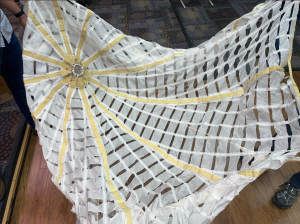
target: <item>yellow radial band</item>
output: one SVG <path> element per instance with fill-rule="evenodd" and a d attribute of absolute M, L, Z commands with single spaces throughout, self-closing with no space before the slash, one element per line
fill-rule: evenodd
<path fill-rule="evenodd" d="M 58 19 L 60 29 L 64 42 L 65 46 L 69 56 L 73 55 L 72 54 L 68 39 L 67 38 L 66 32 L 62 16 L 61 15 L 60 7 L 59 6 L 57 0 L 53 1 L 53 4 L 55 9 L 56 15 Z"/>
<path fill-rule="evenodd" d="M 233 31 L 235 31 L 238 26 L 239 20 L 240 19 L 236 19 L 234 23 Z"/>
<path fill-rule="evenodd" d="M 85 94 L 85 92 L 83 88 L 80 89 L 85 108 L 91 127 L 94 136 L 98 147 L 102 156 L 104 169 L 105 169 L 106 177 L 106 181 L 110 189 L 110 191 L 114 196 L 118 204 L 123 210 L 125 212 L 127 224 L 132 224 L 132 218 L 131 211 L 125 203 L 122 198 L 113 184 L 111 180 L 108 161 L 107 154 L 105 148 L 101 139 L 100 134 L 97 127 L 93 116 Z"/>
<path fill-rule="evenodd" d="M 49 79 L 61 76 L 63 75 L 64 76 L 68 74 L 70 72 L 66 70 L 64 70 L 64 71 L 52 73 L 50 74 L 39 76 L 34 78 L 24 79 L 24 83 L 25 85 L 33 83 L 38 82 Z"/>
<path fill-rule="evenodd" d="M 267 170 L 258 171 L 252 170 L 244 170 L 246 171 L 242 171 L 237 174 L 239 174 L 246 177 L 258 177 Z"/>
<path fill-rule="evenodd" d="M 78 46 L 77 53 L 76 55 L 78 60 L 82 60 L 80 58 L 81 51 L 86 38 L 88 26 L 88 22 L 91 17 L 93 13 L 91 10 L 88 10 L 85 21 L 84 22 L 82 30 L 81 38 Z"/>
<path fill-rule="evenodd" d="M 158 152 L 167 160 L 176 166 L 192 171 L 214 181 L 217 181 L 221 179 L 221 178 L 199 168 L 188 164 L 185 164 L 176 159 L 168 154 L 162 149 L 156 145 L 149 141 L 141 137 L 132 131 L 126 126 L 113 114 L 103 105 L 100 103 L 96 95 L 92 92 L 94 98 L 98 106 L 109 116 L 128 133 L 134 138 L 138 141 L 142 142 L 147 145 L 152 149 Z"/>
<path fill-rule="evenodd" d="M 90 82 L 103 88 L 106 92 L 111 93 L 115 95 L 129 99 L 136 102 L 150 103 L 159 104 L 182 104 L 195 103 L 206 102 L 231 97 L 245 93 L 246 90 L 251 83 L 252 82 L 258 78 L 275 70 L 284 71 L 283 67 L 278 66 L 274 66 L 269 68 L 264 71 L 257 74 L 249 80 L 244 88 L 236 91 L 210 96 L 199 98 L 195 98 L 179 100 L 173 99 L 163 99 L 165 100 L 156 99 L 138 98 L 127 94 L 118 92 L 110 89 L 98 81 L 94 79 L 90 79 Z"/>
<path fill-rule="evenodd" d="M 58 185 L 58 183 L 62 176 L 63 172 L 63 160 L 67 147 L 68 143 L 67 136 L 67 124 L 69 120 L 70 110 L 70 103 L 72 94 L 74 90 L 74 88 L 72 87 L 70 87 L 66 101 L 65 116 L 64 115 L 63 128 L 63 141 L 59 154 L 59 172 L 56 181 L 56 185 Z"/>
<path fill-rule="evenodd" d="M 67 63 L 66 61 L 60 61 L 46 57 L 39 54 L 33 53 L 29 51 L 25 50 L 23 50 L 23 55 L 25 55 L 42 61 L 47 62 L 51 64 L 57 65 L 65 68 L 69 68 L 70 67 Z"/>
<path fill-rule="evenodd" d="M 36 119 L 37 117 L 46 106 L 51 100 L 58 91 L 60 89 L 68 82 L 71 77 L 66 77 L 68 78 L 65 78 L 53 88 L 51 92 L 48 94 L 44 100 L 36 109 L 32 114 L 33 119 L 37 120 Z"/>
<path fill-rule="evenodd" d="M 44 28 L 39 22 L 33 13 L 29 8 L 28 10 L 28 15 L 31 19 L 37 28 L 44 36 L 53 46 L 61 55 L 63 58 L 69 62 L 70 62 L 68 55 L 62 50 L 58 44 L 53 38 Z"/>
<path fill-rule="evenodd" d="M 94 61 L 99 57 L 104 54 L 108 51 L 117 43 L 127 35 L 124 34 L 122 35 L 121 35 L 115 39 L 110 43 L 102 50 L 97 53 L 85 62 L 83 64 L 84 67 L 87 67 L 90 63 Z"/>
<path fill-rule="evenodd" d="M 146 70 L 154 66 L 162 64 L 167 62 L 171 60 L 174 56 L 179 55 L 186 55 L 183 53 L 174 53 L 174 54 L 167 58 L 156 62 L 154 62 L 150 64 L 134 68 L 122 69 L 113 70 L 103 71 L 89 71 L 88 74 L 91 75 L 105 75 L 119 73 L 134 72 L 143 71 L 141 70 Z"/>

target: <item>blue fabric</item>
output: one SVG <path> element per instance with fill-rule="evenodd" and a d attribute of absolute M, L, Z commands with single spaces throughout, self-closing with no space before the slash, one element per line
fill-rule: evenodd
<path fill-rule="evenodd" d="M 279 39 L 277 39 L 275 43 L 275 46 L 276 50 L 279 50 Z M 300 19 L 300 9 L 297 16 L 297 21 L 299 21 Z M 284 1 L 282 4 L 282 9 L 283 7 L 283 6 L 285 3 Z M 279 29 L 278 27 L 278 35 L 279 33 L 280 27 Z M 282 16 L 281 19 L 283 16 L 282 14 Z M 291 26 L 291 21 L 290 24 Z M 288 32 L 289 34 L 289 31 Z"/>
<path fill-rule="evenodd" d="M 297 188 L 300 188 L 300 172 L 296 173 L 292 176 L 291 181 L 292 185 Z M 286 126 L 288 135 L 292 136 L 292 131 L 290 126 L 288 123 Z M 288 141 L 288 149 L 286 150 L 290 150 L 291 140 L 291 138 L 289 138 Z M 273 140 L 273 143 L 271 151 L 274 151 L 275 144 L 275 140 Z M 300 115 L 299 113 L 299 109 L 297 108 L 296 110 L 298 115 Z M 300 125 L 300 118 L 298 121 Z M 278 134 L 276 134 L 272 137 L 274 137 Z"/>
<path fill-rule="evenodd" d="M 24 116 L 31 127 L 35 130 L 35 125 L 28 107 L 26 98 L 26 94 L 23 79 L 23 66 L 22 53 L 22 49 L 17 38 L 13 32 L 11 39 L 11 42 L 8 44 L 4 37 L 5 46 L 4 48 L 0 48 L 1 52 L 0 57 L 1 75 L 2 75 L 8 87 L 11 91 L 18 106 L 20 110 Z"/>
<path fill-rule="evenodd" d="M 300 172 L 299 172 L 297 173 L 296 173 L 292 176 L 291 181 L 292 185 L 294 185 L 294 187 L 300 188 Z M 300 115 L 299 110 L 297 107 L 297 114 Z M 298 121 L 300 125 L 300 118 Z"/>
<path fill-rule="evenodd" d="M 290 181 L 293 186 L 297 188 L 300 188 L 300 172 L 298 172 L 293 175 Z M 287 124 L 286 126 L 288 135 L 292 136 L 292 133 L 290 125 Z M 274 140 L 273 139 L 272 144 L 271 151 L 274 151 L 276 141 Z M 275 45 L 275 46 L 278 51 L 279 47 L 279 39 L 277 39 Z M 288 150 L 290 150 L 291 140 L 291 138 L 289 138 L 288 141 Z M 299 21 L 300 19 L 300 9 L 299 12 L 297 16 L 297 21 Z M 299 110 L 297 107 L 297 112 L 299 116 Z M 277 136 L 277 132 L 276 134 L 272 137 L 276 137 Z M 300 118 L 298 121 L 300 125 Z"/>
<path fill-rule="evenodd" d="M 300 172 L 299 172 L 297 173 L 296 173 L 292 176 L 291 181 L 290 181 L 293 186 L 297 188 L 300 188 Z"/>

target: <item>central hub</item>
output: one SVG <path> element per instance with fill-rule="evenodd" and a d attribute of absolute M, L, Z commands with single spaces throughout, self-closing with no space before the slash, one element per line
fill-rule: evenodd
<path fill-rule="evenodd" d="M 72 67 L 72 72 L 74 77 L 79 77 L 83 76 L 84 72 L 84 68 L 79 64 L 74 64 Z"/>

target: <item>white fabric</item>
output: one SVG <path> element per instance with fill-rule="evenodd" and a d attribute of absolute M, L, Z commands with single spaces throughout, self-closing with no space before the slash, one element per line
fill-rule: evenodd
<path fill-rule="evenodd" d="M 287 1 L 281 10 L 282 1 L 270 1 L 230 24 L 209 41 L 190 49 L 171 49 L 131 36 L 122 37 L 123 33 L 75 2 L 57 1 L 68 41 L 65 43 L 54 7 L 55 2 L 30 0 L 27 7 L 37 19 L 29 18 L 24 37 L 24 77 L 31 111 L 36 120 L 36 126 L 47 164 L 53 176 L 52 180 L 73 204 L 73 210 L 81 224 L 93 223 L 124 223 L 155 224 L 210 223 L 245 186 L 254 180 L 266 169 L 277 169 L 300 152 L 299 99 L 291 78 L 286 77 L 281 67 L 285 65 L 291 50 L 299 2 Z M 79 60 L 87 61 L 100 51 L 104 53 L 88 65 L 83 76 L 78 78 L 63 73 L 64 67 L 71 68 L 67 44 L 69 44 L 73 57 L 78 51 L 82 37 L 84 41 Z M 86 27 L 84 20 L 91 14 Z M 279 44 L 278 50 L 275 43 L 278 38 Z M 286 130 L 289 125 L 292 135 Z M 43 34 L 42 26 L 48 35 Z M 57 44 L 51 43 L 52 37 Z"/>
<path fill-rule="evenodd" d="M 0 10 L 0 34 L 3 34 L 1 35 L 0 36 L 0 47 L 5 47 L 5 44 L 3 38 L 4 37 L 7 42 L 10 43 L 11 39 L 11 36 L 13 31 L 11 26 L 7 18 L 1 9 Z"/>

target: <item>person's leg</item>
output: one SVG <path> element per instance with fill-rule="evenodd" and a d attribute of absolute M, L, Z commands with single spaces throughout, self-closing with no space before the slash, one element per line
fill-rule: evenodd
<path fill-rule="evenodd" d="M 1 73 L 8 87 L 11 91 L 18 106 L 20 110 L 24 116 L 31 127 L 35 130 L 35 125 L 28 107 L 26 97 L 26 93 L 23 80 L 23 70 L 22 49 L 17 38 L 13 32 L 10 44 L 9 45 L 5 39 L 5 46 L 2 50 L 2 60 Z"/>
<path fill-rule="evenodd" d="M 282 209 L 286 209 L 291 207 L 296 200 L 298 196 L 300 193 L 300 172 L 299 172 L 295 174 L 294 174 L 291 179 L 287 182 L 280 186 L 281 189 L 278 191 L 276 193 L 272 199 L 276 206 Z"/>
<path fill-rule="evenodd" d="M 4 198 L 5 192 L 5 185 L 1 177 L 0 178 L 0 201 Z"/>
<path fill-rule="evenodd" d="M 290 181 L 294 187 L 299 188 L 300 190 L 300 172 L 296 173 L 292 176 L 292 177 Z"/>

